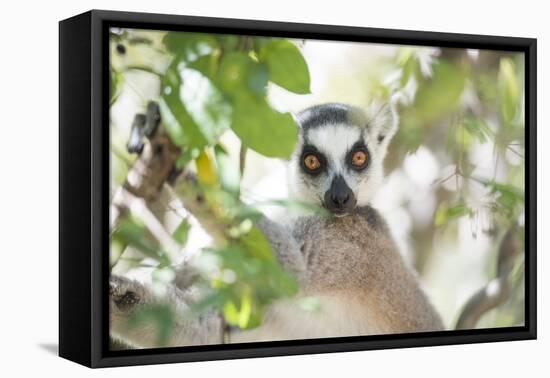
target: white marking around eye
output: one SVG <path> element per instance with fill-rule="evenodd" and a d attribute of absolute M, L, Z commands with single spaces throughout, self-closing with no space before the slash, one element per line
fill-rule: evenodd
<path fill-rule="evenodd" d="M 361 135 L 361 129 L 340 124 L 334 124 L 308 130 L 308 143 L 314 146 L 325 155 L 330 165 L 329 169 L 335 173 L 344 174 L 345 160 L 347 154 L 351 148 L 359 139 Z"/>

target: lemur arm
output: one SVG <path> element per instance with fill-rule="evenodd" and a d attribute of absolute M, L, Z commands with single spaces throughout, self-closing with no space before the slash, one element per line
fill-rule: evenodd
<path fill-rule="evenodd" d="M 299 283 L 305 278 L 306 270 L 306 262 L 300 246 L 299 241 L 295 239 L 290 229 L 273 221 L 266 217 L 262 217 L 257 223 L 257 227 L 261 230 L 268 240 L 281 266 L 295 278 Z"/>
<path fill-rule="evenodd" d="M 191 288 L 183 291 L 174 286 L 168 286 L 166 295 L 162 296 L 155 295 L 149 286 L 123 277 L 111 276 L 110 281 L 110 330 L 111 336 L 137 348 L 148 348 L 222 343 L 222 323 L 220 317 L 216 314 L 211 312 L 197 316 L 190 313 L 189 308 L 197 299 L 197 293 Z M 131 327 L 128 321 L 136 312 L 153 305 L 168 305 L 173 314 L 174 325 L 168 339 L 161 345 L 156 322 L 143 322 Z"/>
<path fill-rule="evenodd" d="M 110 328 L 111 336 L 139 348 L 150 348 L 162 346 L 179 346 L 223 343 L 223 327 L 220 316 L 213 312 L 208 313 L 197 316 L 190 316 L 189 311 L 190 306 L 200 299 L 200 294 L 192 282 L 194 273 L 188 266 L 178 267 L 174 284 L 169 286 L 166 293 L 163 297 L 155 295 L 149 286 L 123 277 L 111 276 L 110 281 Z M 257 224 L 268 240 L 281 265 L 300 282 L 305 276 L 305 263 L 298 244 L 286 228 L 264 217 Z M 155 323 L 141 323 L 133 327 L 129 326 L 128 321 L 131 316 L 145 307 L 160 304 L 168 305 L 175 318 L 175 324 L 169 338 L 164 345 L 159 345 L 157 330 Z"/>

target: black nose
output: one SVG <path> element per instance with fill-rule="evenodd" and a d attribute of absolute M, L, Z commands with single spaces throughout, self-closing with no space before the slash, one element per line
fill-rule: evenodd
<path fill-rule="evenodd" d="M 343 177 L 338 175 L 333 178 L 330 189 L 325 193 L 324 203 L 325 201 L 325 207 L 330 211 L 334 213 L 345 213 L 353 209 L 356 204 L 356 200 L 354 195 L 352 191 L 346 183 Z"/>

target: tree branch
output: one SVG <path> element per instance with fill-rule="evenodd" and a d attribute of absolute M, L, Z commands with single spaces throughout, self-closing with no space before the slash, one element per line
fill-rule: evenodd
<path fill-rule="evenodd" d="M 162 127 L 157 103 L 150 102 L 147 107 L 146 122 L 142 122 L 144 115 L 137 115 L 138 119 L 133 126 L 143 128 L 139 130 L 133 130 L 131 143 L 128 147 L 132 150 L 139 153 L 139 157 L 129 170 L 125 182 L 114 195 L 111 207 L 111 230 L 115 228 L 121 217 L 130 212 L 135 212 L 142 219 L 149 230 L 167 250 L 174 252 L 177 246 L 160 221 L 162 213 L 152 211 L 161 199 L 163 190 L 167 190 L 181 200 L 186 210 L 197 219 L 206 232 L 212 236 L 215 244 L 222 245 L 226 243 L 225 230 L 224 225 L 219 223 L 207 205 L 205 199 L 194 175 L 188 171 L 179 172 L 176 168 L 176 161 L 181 153 L 180 148 L 174 145 Z M 228 335 L 225 324 L 220 339 L 223 344 L 227 339 Z M 148 142 L 143 141 L 144 136 L 148 138 Z"/>
<path fill-rule="evenodd" d="M 183 171 L 176 179 L 171 186 L 167 186 L 167 189 L 172 192 L 175 197 L 181 200 L 185 209 L 195 217 L 205 231 L 212 237 L 215 244 L 219 246 L 226 244 L 225 226 L 218 221 L 207 204 L 205 199 L 194 174 L 188 171 Z"/>
<path fill-rule="evenodd" d="M 499 247 L 496 277 L 490 281 L 487 285 L 477 291 L 467 302 L 463 308 L 456 325 L 456 329 L 473 329 L 484 314 L 504 303 L 510 297 L 511 291 L 509 276 L 512 270 L 515 257 L 518 253 L 518 248 L 515 236 L 516 234 L 516 227 L 512 226 L 506 233 Z"/>
<path fill-rule="evenodd" d="M 112 204 L 124 213 L 130 213 L 141 219 L 147 228 L 168 254 L 171 261 L 175 260 L 180 250 L 180 246 L 179 245 L 166 230 L 164 226 L 153 212 L 149 208 L 144 199 L 137 197 L 123 188 L 120 188 L 113 199 Z"/>
<path fill-rule="evenodd" d="M 130 168 L 125 181 L 119 191 L 125 191 L 144 200 L 146 206 L 150 209 L 158 208 L 158 204 L 164 185 L 174 174 L 176 161 L 181 151 L 179 147 L 175 146 L 160 125 L 160 117 L 158 113 L 158 105 L 151 101 L 148 106 L 146 115 L 140 114 L 135 116 L 141 120 L 146 119 L 146 122 L 134 122 L 133 127 L 143 127 L 143 129 L 132 131 L 131 150 L 139 151 L 139 157 Z M 114 202 L 111 211 L 111 230 L 116 226 L 122 209 Z M 149 143 L 144 143 L 143 138 L 149 138 Z M 158 219 L 162 214 L 155 213 Z M 116 193 L 114 198 L 120 195 Z"/>
<path fill-rule="evenodd" d="M 142 213 L 150 220 L 145 225 L 155 228 L 151 232 L 166 242 L 167 239 L 165 233 L 159 231 L 159 223 L 150 217 L 164 190 L 168 191 L 172 196 L 181 200 L 186 210 L 197 219 L 206 232 L 213 238 L 215 243 L 219 245 L 225 244 L 225 227 L 216 218 L 207 205 L 201 189 L 193 173 L 186 170 L 178 172 L 175 166 L 176 161 L 181 152 L 180 148 L 174 145 L 163 129 L 159 117 L 149 113 L 158 112 L 158 107 L 148 105 L 147 125 L 150 131 L 145 133 L 137 132 L 141 137 L 145 136 L 149 138 L 149 143 L 145 143 L 141 140 L 136 143 L 143 142 L 140 155 L 128 172 L 126 180 L 113 198 L 111 224 L 111 230 L 115 226 L 120 215 L 131 209 L 128 200 L 132 203 L 138 203 L 135 199 L 142 199 L 143 203 Z M 149 127 L 151 122 L 157 123 L 154 128 Z M 153 214 L 158 218 L 162 214 Z M 148 212 L 143 209 L 152 209 Z"/>

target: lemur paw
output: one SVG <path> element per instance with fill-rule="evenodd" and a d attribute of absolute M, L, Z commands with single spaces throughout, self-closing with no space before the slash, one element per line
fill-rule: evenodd
<path fill-rule="evenodd" d="M 123 277 L 115 276 L 111 276 L 109 282 L 109 292 L 111 313 L 128 313 L 137 305 L 144 303 L 145 297 L 145 287 L 139 283 Z"/>

